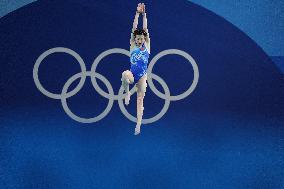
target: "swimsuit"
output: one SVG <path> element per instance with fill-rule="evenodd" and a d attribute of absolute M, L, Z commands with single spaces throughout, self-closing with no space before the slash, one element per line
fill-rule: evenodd
<path fill-rule="evenodd" d="M 134 82 L 137 83 L 141 77 L 142 77 L 147 73 L 147 69 L 148 63 L 149 53 L 146 47 L 144 42 L 141 49 L 140 48 L 136 46 L 133 50 L 130 55 L 131 68 L 130 70 L 132 73 L 134 77 Z M 142 49 L 144 50 L 141 50 Z"/>

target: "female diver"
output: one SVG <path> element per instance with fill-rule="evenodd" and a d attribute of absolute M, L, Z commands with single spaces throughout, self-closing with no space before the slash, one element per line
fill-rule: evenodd
<path fill-rule="evenodd" d="M 135 135 L 139 134 L 141 125 L 144 107 L 143 106 L 143 100 L 145 96 L 147 84 L 147 72 L 148 60 L 150 52 L 150 40 L 148 31 L 147 26 L 147 21 L 144 3 L 138 3 L 137 9 L 134 20 L 133 25 L 130 42 L 130 58 L 131 66 L 130 70 L 127 70 L 122 73 L 122 77 L 121 79 L 123 87 L 126 92 L 125 103 L 127 106 L 129 103 L 131 94 L 129 90 L 129 84 L 135 83 L 137 94 L 137 123 L 135 129 Z M 143 17 L 143 29 L 137 29 L 139 14 L 142 13 Z"/>

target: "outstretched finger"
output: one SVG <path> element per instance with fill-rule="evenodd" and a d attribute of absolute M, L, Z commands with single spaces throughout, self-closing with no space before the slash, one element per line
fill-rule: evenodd
<path fill-rule="evenodd" d="M 137 7 L 137 11 L 140 12 L 141 8 L 140 2 Z"/>

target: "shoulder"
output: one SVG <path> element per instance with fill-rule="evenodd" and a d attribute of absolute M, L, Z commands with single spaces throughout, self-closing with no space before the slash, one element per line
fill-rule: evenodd
<path fill-rule="evenodd" d="M 130 56 L 131 54 L 135 49 L 136 51 L 137 46 L 134 44 L 136 43 L 132 44 L 131 43 L 130 50 Z"/>

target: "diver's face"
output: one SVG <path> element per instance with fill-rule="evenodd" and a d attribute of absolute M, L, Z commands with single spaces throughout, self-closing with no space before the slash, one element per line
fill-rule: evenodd
<path fill-rule="evenodd" d="M 142 45 L 145 41 L 144 35 L 136 35 L 135 41 L 137 46 L 139 47 L 143 46 Z"/>

